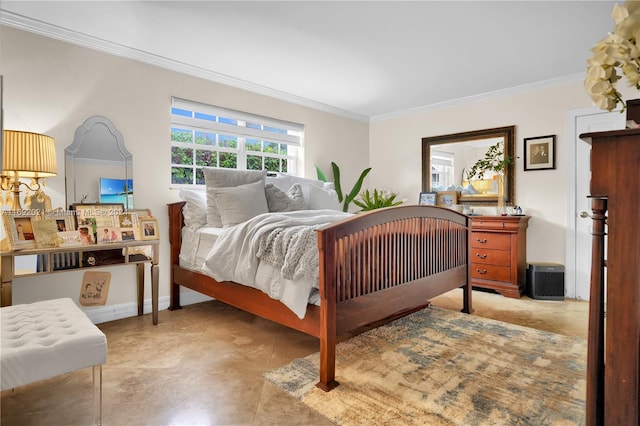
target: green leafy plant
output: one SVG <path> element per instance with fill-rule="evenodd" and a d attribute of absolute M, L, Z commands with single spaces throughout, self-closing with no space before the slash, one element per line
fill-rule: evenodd
<path fill-rule="evenodd" d="M 353 200 L 354 204 L 361 208 L 361 211 L 368 211 L 381 208 L 397 206 L 403 203 L 403 201 L 395 201 L 397 194 L 387 191 L 374 189 L 372 193 L 367 189 L 360 194 L 360 200 Z"/>
<path fill-rule="evenodd" d="M 491 171 L 499 174 L 503 174 L 507 166 L 508 165 L 513 163 L 513 157 L 504 155 L 504 147 L 502 142 L 498 142 L 488 149 L 483 158 L 479 159 L 469 170 L 468 176 L 469 180 L 477 175 L 480 180 L 484 179 L 484 173 Z"/>
<path fill-rule="evenodd" d="M 334 162 L 331 163 L 333 173 L 334 183 L 336 193 L 337 193 L 339 202 L 343 204 L 343 211 L 347 212 L 350 204 L 360 192 L 364 180 L 366 176 L 371 170 L 371 167 L 367 168 L 361 172 L 360 176 L 351 190 L 346 196 L 343 194 L 340 176 L 340 167 Z M 324 182 L 328 182 L 329 181 L 326 175 L 319 166 L 315 165 L 317 174 L 317 179 Z"/>

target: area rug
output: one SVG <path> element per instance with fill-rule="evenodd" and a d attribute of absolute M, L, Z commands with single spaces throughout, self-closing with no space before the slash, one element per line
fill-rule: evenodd
<path fill-rule="evenodd" d="M 585 424 L 586 363 L 586 340 L 579 339 L 509 324 L 434 307 L 431 307 L 340 343 L 337 348 L 336 378 L 341 385 L 327 393 L 314 386 L 318 381 L 319 353 L 313 354 L 265 374 L 266 379 L 335 423 L 341 425 L 570 425 Z"/>

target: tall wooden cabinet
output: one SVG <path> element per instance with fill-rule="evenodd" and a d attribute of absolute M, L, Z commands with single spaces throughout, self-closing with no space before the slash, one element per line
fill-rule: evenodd
<path fill-rule="evenodd" d="M 472 255 L 471 264 L 472 286 L 492 289 L 508 297 L 519 298 L 523 293 L 525 289 L 526 259 L 526 232 L 529 216 L 475 216 L 472 221 Z"/>
<path fill-rule="evenodd" d="M 594 216 L 594 247 L 590 304 L 587 397 L 587 425 L 640 425 L 640 189 L 640 128 L 617 131 L 592 133 L 581 135 L 582 139 L 591 143 L 591 191 Z"/>

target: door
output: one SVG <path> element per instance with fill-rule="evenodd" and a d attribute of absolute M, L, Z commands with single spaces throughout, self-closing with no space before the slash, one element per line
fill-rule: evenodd
<path fill-rule="evenodd" d="M 584 133 L 621 129 L 625 128 L 626 114 L 618 112 L 607 112 L 593 109 L 588 111 L 577 112 L 574 119 L 575 127 L 574 138 L 575 162 L 573 166 L 573 192 L 574 196 L 569 208 L 570 219 L 568 225 L 568 231 L 572 237 L 569 246 L 574 251 L 572 256 L 567 256 L 568 261 L 573 260 L 573 265 L 568 265 L 568 271 L 572 269 L 574 273 L 567 287 L 567 296 L 583 300 L 589 300 L 591 257 L 591 239 L 592 221 L 589 216 L 591 212 L 590 200 L 586 197 L 590 196 L 590 163 L 591 145 L 583 141 L 579 136 Z"/>

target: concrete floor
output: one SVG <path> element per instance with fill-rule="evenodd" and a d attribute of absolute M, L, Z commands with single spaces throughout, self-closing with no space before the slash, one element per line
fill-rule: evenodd
<path fill-rule="evenodd" d="M 333 424 L 262 379 L 262 373 L 319 350 L 317 339 L 213 301 L 188 306 L 178 311 L 160 311 L 158 326 L 152 326 L 150 314 L 97 325 L 108 338 L 108 362 L 103 368 L 103 426 L 154 425 L 327 425 Z M 93 418 L 91 368 L 2 392 L 0 425 L 4 426 L 15 425 L 90 425 Z M 587 339 L 588 303 L 573 300 L 559 301 L 532 300 L 528 298 L 512 299 L 488 292 L 474 291 L 473 300 L 475 315 Z M 461 290 L 455 290 L 433 300 L 433 305 L 457 310 L 461 308 Z"/>

